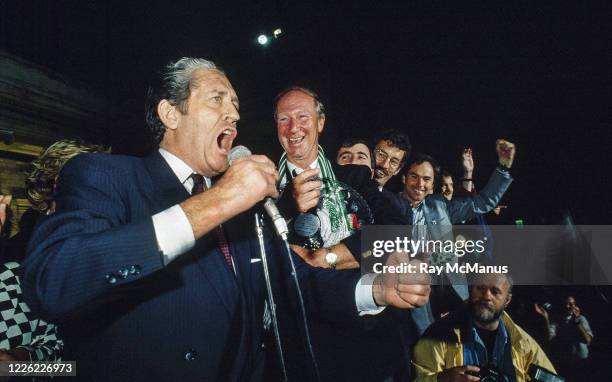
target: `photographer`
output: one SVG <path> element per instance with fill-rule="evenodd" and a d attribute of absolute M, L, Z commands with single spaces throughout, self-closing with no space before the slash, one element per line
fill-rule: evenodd
<path fill-rule="evenodd" d="M 589 372 L 586 363 L 589 357 L 589 348 L 594 336 L 588 321 L 586 317 L 581 313 L 581 309 L 576 305 L 576 299 L 572 296 L 567 296 L 565 300 L 565 313 L 555 322 L 550 323 L 548 311 L 541 306 L 535 305 L 536 312 L 544 318 L 549 329 L 549 337 L 555 350 L 554 359 L 559 362 L 562 368 L 562 372 L 568 377 L 568 380 L 573 380 L 571 377 L 577 378 Z"/>
<path fill-rule="evenodd" d="M 555 369 L 536 341 L 510 319 L 505 310 L 512 298 L 512 280 L 507 274 L 476 274 L 470 286 L 470 294 L 466 309 L 451 314 L 432 324 L 416 345 L 414 353 L 414 362 L 416 370 L 416 381 L 446 382 L 463 381 L 526 381 L 530 367 L 536 365 L 555 373 Z"/>

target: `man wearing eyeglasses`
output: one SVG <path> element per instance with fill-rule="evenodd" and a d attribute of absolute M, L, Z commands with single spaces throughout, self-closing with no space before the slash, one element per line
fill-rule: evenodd
<path fill-rule="evenodd" d="M 399 173 L 411 152 L 411 144 L 407 135 L 394 130 L 385 131 L 375 139 L 376 144 L 374 152 L 375 162 L 374 178 L 379 186 L 379 190 L 382 191 L 384 186 L 391 178 Z"/>

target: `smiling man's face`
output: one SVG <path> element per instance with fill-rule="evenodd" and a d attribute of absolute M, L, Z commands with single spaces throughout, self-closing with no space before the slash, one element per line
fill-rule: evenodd
<path fill-rule="evenodd" d="M 215 176 L 225 171 L 228 166 L 228 154 L 237 135 L 237 122 L 240 117 L 238 111 L 238 98 L 227 77 L 218 70 L 210 69 L 196 69 L 193 74 L 190 87 L 190 94 L 186 106 L 186 112 L 180 112 L 177 107 L 170 111 L 172 117 L 160 146 L 166 149 L 183 160 L 195 171 L 204 176 Z"/>
<path fill-rule="evenodd" d="M 413 163 L 402 178 L 404 185 L 403 196 L 410 201 L 413 207 L 420 203 L 433 191 L 434 183 L 434 170 L 431 164 L 426 161 L 420 164 Z"/>
<path fill-rule="evenodd" d="M 451 200 L 453 196 L 454 188 L 453 178 L 450 176 L 442 176 L 441 179 L 441 192 L 444 197 L 448 200 L 450 201 Z"/>
<path fill-rule="evenodd" d="M 325 119 L 325 115 L 319 115 L 316 110 L 315 101 L 313 97 L 299 90 L 292 90 L 285 94 L 278 100 L 276 110 L 276 121 L 278 138 L 287 155 L 288 160 L 294 164 L 304 168 L 316 160 L 318 153 L 318 141 L 319 135 L 323 130 Z"/>
<path fill-rule="evenodd" d="M 375 164 L 374 177 L 377 183 L 382 187 L 388 182 L 390 178 L 398 174 L 401 169 L 402 162 L 405 158 L 407 152 L 395 146 L 388 140 L 382 140 L 376 144 L 374 153 L 376 161 Z"/>

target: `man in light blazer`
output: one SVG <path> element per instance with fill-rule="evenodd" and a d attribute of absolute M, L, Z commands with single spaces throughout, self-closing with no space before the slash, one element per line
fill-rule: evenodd
<path fill-rule="evenodd" d="M 499 138 L 496 142 L 496 149 L 498 156 L 498 166 L 493 172 L 486 186 L 477 194 L 464 197 L 456 197 L 448 202 L 442 194 L 431 195 L 439 167 L 434 159 L 429 155 L 419 154 L 410 159 L 406 165 L 402 180 L 404 187 L 403 191 L 395 196 L 394 201 L 401 214 L 406 218 L 406 224 L 413 225 L 413 235 L 424 236 L 432 240 L 454 240 L 452 225 L 473 219 L 479 214 L 484 214 L 494 209 L 512 182 L 512 178 L 509 172 L 515 156 L 515 144 Z M 449 272 L 448 277 L 453 288 L 433 288 L 430 303 L 411 312 L 420 335 L 439 316 L 436 311 L 442 308 L 447 312 L 453 307 L 448 301 L 454 302 L 458 306 L 470 296 L 464 275 Z M 435 253 L 429 261 L 437 264 L 455 260 L 454 253 Z"/>

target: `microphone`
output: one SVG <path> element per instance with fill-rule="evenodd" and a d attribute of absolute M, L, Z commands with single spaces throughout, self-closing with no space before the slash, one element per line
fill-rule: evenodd
<path fill-rule="evenodd" d="M 320 229 L 321 224 L 318 216 L 313 214 L 305 213 L 297 216 L 294 220 L 294 227 L 295 231 L 298 235 L 306 238 L 314 236 Z"/>
<path fill-rule="evenodd" d="M 314 213 L 302 213 L 293 219 L 293 230 L 297 236 L 295 238 L 301 246 L 312 250 L 316 250 L 323 247 L 323 240 L 321 236 L 321 223 L 319 217 Z"/>
<path fill-rule="evenodd" d="M 286 222 L 280 213 L 274 201 L 271 197 L 266 197 L 263 202 L 262 206 L 272 221 L 276 232 L 283 240 L 287 240 L 289 230 Z M 251 151 L 245 146 L 240 145 L 232 148 L 228 156 L 228 164 L 231 166 L 235 160 L 252 155 Z"/>

